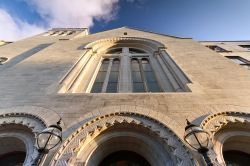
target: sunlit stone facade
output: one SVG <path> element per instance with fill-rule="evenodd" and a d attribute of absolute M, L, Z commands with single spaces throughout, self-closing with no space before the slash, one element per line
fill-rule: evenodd
<path fill-rule="evenodd" d="M 2 60 L 0 68 L 0 165 L 8 163 L 30 165 L 37 155 L 37 151 L 35 147 L 35 135 L 50 125 L 56 123 L 61 117 L 63 132 L 63 142 L 59 147 L 50 151 L 43 159 L 40 165 L 55 165 L 59 166 L 76 165 L 97 166 L 111 163 L 125 165 L 131 164 L 159 166 L 172 165 L 204 165 L 203 158 L 183 141 L 184 129 L 186 125 L 186 119 L 208 131 L 211 135 L 213 145 L 210 149 L 209 155 L 214 164 L 225 165 L 225 161 L 229 163 L 249 162 L 250 148 L 250 88 L 250 72 L 248 68 L 248 61 L 250 57 L 249 42 L 245 41 L 237 42 L 197 42 L 190 38 L 183 38 L 148 32 L 131 28 L 124 27 L 112 30 L 90 34 L 87 29 L 73 28 L 57 28 L 30 38 L 4 45 L 0 47 L 0 56 Z M 241 161 L 237 161 L 238 155 L 242 157 Z"/>

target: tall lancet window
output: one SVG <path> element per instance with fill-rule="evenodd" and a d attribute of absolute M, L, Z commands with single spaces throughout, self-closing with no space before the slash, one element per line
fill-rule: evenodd
<path fill-rule="evenodd" d="M 133 92 L 160 92 L 162 91 L 157 81 L 154 73 L 151 66 L 149 61 L 148 58 L 133 58 L 131 61 L 132 72 L 133 84 Z"/>
<path fill-rule="evenodd" d="M 107 87 L 106 92 L 111 93 L 116 93 L 118 90 L 118 82 L 119 74 L 120 60 L 116 58 L 116 59 L 113 60 L 111 70 L 109 75 L 109 79 Z"/>
<path fill-rule="evenodd" d="M 93 87 L 92 85 L 91 93 L 106 93 L 104 92 L 111 93 L 116 93 L 118 90 L 118 82 L 119 74 L 120 60 L 117 58 L 113 59 L 111 58 L 107 58 L 103 60 L 94 82 Z"/>
<path fill-rule="evenodd" d="M 109 65 L 109 59 L 104 59 L 102 62 L 101 66 L 97 75 L 91 91 L 91 93 L 98 93 L 102 92 L 102 89 L 104 84 L 105 78 L 106 78 Z"/>
<path fill-rule="evenodd" d="M 133 92 L 145 92 L 145 86 L 143 81 L 142 74 L 140 66 L 140 63 L 138 59 L 137 58 L 133 58 L 131 62 L 132 71 L 133 87 Z"/>
<path fill-rule="evenodd" d="M 156 79 L 155 75 L 153 71 L 150 63 L 149 62 L 148 58 L 144 58 L 140 61 L 142 62 L 142 67 L 145 80 L 145 83 L 147 88 L 146 88 L 148 92 L 160 92 L 162 91 Z"/>

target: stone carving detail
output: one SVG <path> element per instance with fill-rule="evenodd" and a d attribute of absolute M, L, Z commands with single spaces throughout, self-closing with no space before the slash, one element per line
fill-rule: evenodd
<path fill-rule="evenodd" d="M 220 129 L 221 129 L 225 126 L 230 123 L 250 123 L 250 115 L 249 113 L 239 112 L 221 112 L 209 116 L 201 122 L 201 127 L 205 129 L 212 134 L 213 137 Z M 219 166 L 218 157 L 221 158 L 221 156 L 217 156 L 214 150 L 215 149 L 211 149 L 210 154 L 210 158 Z"/>
<path fill-rule="evenodd" d="M 31 129 L 33 133 L 39 132 L 45 128 L 46 128 L 46 124 L 42 120 L 35 116 L 30 114 L 22 113 L 8 113 L 10 114 L 6 114 L 0 115 L 0 128 L 2 125 L 13 124 L 18 124 L 23 125 Z"/>
<path fill-rule="evenodd" d="M 214 114 L 208 117 L 202 121 L 201 126 L 203 128 L 210 132 L 211 132 L 212 136 L 213 135 L 222 128 L 229 123 L 234 123 L 238 122 L 243 123 L 250 123 L 250 115 L 249 113 L 239 112 L 219 112 L 221 113 Z"/>
<path fill-rule="evenodd" d="M 133 41 L 144 42 L 151 43 L 156 46 L 160 47 L 164 47 L 163 44 L 162 44 L 159 42 L 149 39 L 134 37 L 113 37 L 115 38 L 110 38 L 102 39 L 95 41 L 85 46 L 87 47 L 84 48 L 88 48 L 92 47 L 92 46 L 97 44 L 110 42 L 112 43 L 120 41 Z"/>
<path fill-rule="evenodd" d="M 169 147 L 171 155 L 176 159 L 177 165 L 194 165 L 194 162 L 188 150 L 178 137 L 168 128 L 164 125 L 158 121 L 140 114 L 124 112 L 120 112 L 118 113 L 114 113 L 103 116 L 96 118 L 85 124 L 81 127 L 68 138 L 61 146 L 61 147 L 55 156 L 53 160 L 51 165 L 64 166 L 68 165 L 69 162 L 76 161 L 76 157 L 81 147 L 85 145 L 89 140 L 94 138 L 107 129 L 115 125 L 115 124 L 124 123 L 136 125 L 139 125 L 148 129 L 153 132 L 164 141 L 165 144 Z"/>
<path fill-rule="evenodd" d="M 31 129 L 32 133 L 36 134 L 38 132 L 42 131 L 46 126 L 45 122 L 43 121 L 38 117 L 37 116 L 25 113 L 11 112 L 13 113 L 9 113 L 0 115 L 0 128 L 5 126 L 6 125 L 20 125 L 25 126 L 30 129 Z M 17 133 L 13 134 L 15 135 L 11 134 L 11 137 L 16 137 L 20 139 L 20 140 L 24 141 L 26 148 L 26 155 L 27 153 L 25 160 L 23 164 L 25 166 L 30 166 L 32 161 L 36 157 L 38 153 L 36 147 L 35 149 L 33 142 L 32 143 L 31 139 L 36 139 L 34 137 L 30 138 L 32 137 L 30 135 L 26 135 L 26 133 Z M 23 134 L 24 135 L 20 138 L 19 138 L 19 134 Z M 7 134 L 8 136 L 8 133 L 5 133 L 5 135 Z M 15 129 L 15 128 L 16 127 L 12 128 Z"/>

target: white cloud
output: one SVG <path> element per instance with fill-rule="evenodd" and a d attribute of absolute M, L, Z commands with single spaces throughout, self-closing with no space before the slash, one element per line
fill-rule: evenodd
<path fill-rule="evenodd" d="M 113 9 L 119 0 L 63 0 L 25 0 L 25 1 L 36 9 L 36 13 L 37 11 L 45 21 L 46 20 L 50 27 L 89 27 L 93 25 L 93 22 L 94 18 L 101 19 L 108 21 L 112 20 L 116 14 Z"/>
<path fill-rule="evenodd" d="M 0 9 L 0 24 L 1 22 L 0 31 L 0 39 L 9 40 L 15 40 L 19 39 L 36 34 L 51 28 L 56 27 L 82 27 L 87 28 L 92 27 L 95 19 L 99 20 L 103 20 L 106 22 L 113 20 L 115 18 L 117 10 L 117 4 L 119 0 L 23 0 L 35 10 L 41 17 L 45 22 L 47 26 L 46 28 L 36 25 L 30 24 L 17 18 L 13 18 L 9 13 L 2 9 Z"/>
<path fill-rule="evenodd" d="M 33 25 L 19 19 L 15 19 L 6 11 L 0 8 L 0 25 L 1 23 L 0 30 L 0 40 L 2 40 L 11 41 L 20 39 L 40 33 L 46 30 L 42 27 L 35 25 Z"/>

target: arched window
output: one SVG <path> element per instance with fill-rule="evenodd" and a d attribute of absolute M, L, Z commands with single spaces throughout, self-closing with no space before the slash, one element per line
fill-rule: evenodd
<path fill-rule="evenodd" d="M 143 53 L 141 54 L 146 53 L 145 51 L 140 49 L 134 48 L 129 48 L 129 53 L 134 54 L 138 54 Z"/>
<path fill-rule="evenodd" d="M 61 93 L 65 92 L 77 93 L 81 92 L 90 93 L 144 93 L 151 92 L 149 93 L 170 92 L 184 92 L 189 90 L 186 84 L 191 82 L 184 74 L 172 59 L 165 51 L 164 47 L 157 47 L 155 48 L 150 45 L 138 43 L 134 40 L 130 41 L 122 40 L 114 43 L 97 43 L 97 45 L 91 45 L 86 51 L 85 55 L 81 57 L 82 59 L 78 61 L 72 69 L 72 72 L 65 77 L 62 82 L 63 86 L 60 90 Z"/>
<path fill-rule="evenodd" d="M 122 53 L 122 48 L 113 48 L 115 49 L 111 49 L 107 51 L 107 54 L 118 54 Z"/>
<path fill-rule="evenodd" d="M 91 91 L 93 93 L 99 93 L 103 92 L 110 93 L 114 93 L 119 92 L 118 86 L 119 84 L 119 77 L 126 77 L 126 75 L 120 75 L 119 71 L 120 67 L 120 60 L 117 58 L 112 58 L 112 54 L 120 54 L 122 60 L 122 56 L 126 56 L 131 58 L 131 68 L 128 70 L 131 72 L 132 80 L 131 84 L 132 88 L 132 92 L 162 92 L 160 85 L 158 83 L 153 70 L 151 66 L 148 54 L 144 51 L 139 49 L 133 48 L 115 48 L 108 51 L 107 54 L 111 54 L 110 58 L 104 59 L 97 75 Z M 129 64 L 125 64 L 126 68 L 130 66 Z"/>

